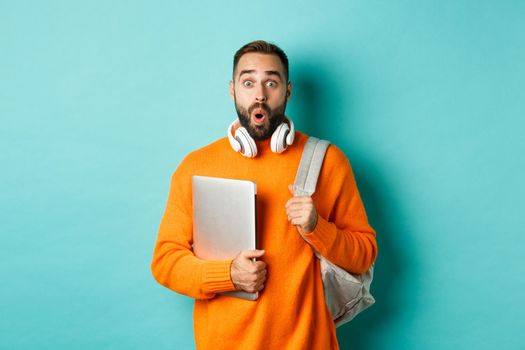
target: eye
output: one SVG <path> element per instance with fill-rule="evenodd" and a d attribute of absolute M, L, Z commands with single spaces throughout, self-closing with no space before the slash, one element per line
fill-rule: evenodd
<path fill-rule="evenodd" d="M 253 85 L 253 83 L 251 81 L 247 80 L 243 82 L 243 85 L 246 87 L 252 87 Z"/>
<path fill-rule="evenodd" d="M 277 83 L 274 81 L 268 81 L 266 84 L 267 87 L 272 87 L 272 88 L 277 86 Z"/>

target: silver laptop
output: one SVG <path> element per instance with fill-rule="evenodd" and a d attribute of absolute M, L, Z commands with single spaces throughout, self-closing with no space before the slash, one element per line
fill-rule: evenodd
<path fill-rule="evenodd" d="M 241 250 L 257 249 L 256 194 L 256 183 L 249 181 L 201 176 L 192 176 L 193 205 L 193 252 L 199 258 L 206 260 L 225 260 L 235 258 Z M 259 294 L 240 291 L 222 293 L 222 294 L 250 300 L 256 300 Z"/>

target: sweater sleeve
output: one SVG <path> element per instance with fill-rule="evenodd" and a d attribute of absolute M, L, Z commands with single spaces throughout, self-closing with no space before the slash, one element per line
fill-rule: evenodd
<path fill-rule="evenodd" d="M 331 145 L 328 149 L 318 182 L 316 192 L 313 197 L 318 213 L 318 219 L 315 230 L 303 236 L 317 252 L 333 263 L 352 273 L 364 273 L 371 267 L 377 256 L 376 234 L 373 228 L 369 225 L 365 210 L 357 188 L 356 182 L 349 161 L 337 147 Z"/>
<path fill-rule="evenodd" d="M 193 254 L 192 247 L 193 238 L 191 180 L 191 175 L 183 161 L 172 176 L 170 189 L 166 208 L 161 221 L 151 265 L 152 274 L 160 284 L 176 292 L 198 299 L 209 299 L 214 297 L 216 293 L 236 290 L 229 274 L 232 260 L 220 261 L 210 261 L 199 259 Z"/>

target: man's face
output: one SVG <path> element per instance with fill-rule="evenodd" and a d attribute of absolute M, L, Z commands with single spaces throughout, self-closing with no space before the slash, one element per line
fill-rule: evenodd
<path fill-rule="evenodd" d="M 230 82 L 230 95 L 234 101 L 236 110 L 241 124 L 255 140 L 261 140 L 269 138 L 275 130 L 285 119 L 286 104 L 291 94 L 291 83 L 287 83 L 283 65 L 278 56 L 270 54 L 248 53 L 242 56 L 238 62 L 234 75 L 234 80 Z"/>

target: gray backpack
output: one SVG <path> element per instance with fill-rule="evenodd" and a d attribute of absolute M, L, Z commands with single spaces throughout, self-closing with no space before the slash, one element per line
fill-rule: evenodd
<path fill-rule="evenodd" d="M 374 297 L 370 294 L 370 287 L 373 277 L 373 266 L 365 273 L 358 275 L 351 274 L 326 259 L 315 250 L 315 254 L 320 260 L 321 271 L 326 304 L 337 327 L 338 327 L 350 321 L 358 314 L 373 304 L 375 301 Z M 293 188 L 295 196 L 310 196 L 314 193 L 320 171 L 329 142 L 313 137 L 309 137 L 305 146 L 296 176 Z"/>

